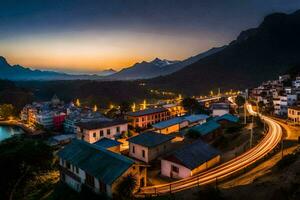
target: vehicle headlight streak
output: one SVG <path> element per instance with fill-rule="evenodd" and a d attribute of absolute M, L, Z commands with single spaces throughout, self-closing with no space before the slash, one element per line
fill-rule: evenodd
<path fill-rule="evenodd" d="M 154 195 L 159 194 L 170 193 L 170 189 L 172 192 L 176 192 L 198 186 L 199 185 L 204 185 L 215 182 L 216 180 L 220 180 L 230 176 L 235 173 L 244 169 L 254 163 L 258 161 L 269 153 L 280 143 L 282 135 L 282 130 L 279 124 L 271 118 L 259 115 L 268 124 L 269 128 L 268 132 L 264 138 L 256 146 L 239 156 L 231 160 L 220 165 L 210 169 L 202 173 L 183 179 L 166 184 L 155 185 L 155 186 L 142 187 L 139 193 L 141 195 Z M 253 110 L 251 105 L 247 105 L 247 109 L 251 115 L 258 115 Z"/>

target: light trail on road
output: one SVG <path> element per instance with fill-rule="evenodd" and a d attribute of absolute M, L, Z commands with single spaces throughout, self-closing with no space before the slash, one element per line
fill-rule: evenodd
<path fill-rule="evenodd" d="M 270 118 L 265 116 L 259 115 L 269 126 L 269 130 L 265 136 L 257 145 L 246 152 L 235 158 L 218 166 L 217 166 L 206 171 L 190 177 L 169 183 L 146 187 L 142 187 L 138 195 L 154 195 L 162 194 L 173 193 L 188 189 L 193 187 L 200 186 L 212 183 L 229 177 L 235 173 L 240 171 L 244 169 L 254 163 L 258 161 L 262 158 L 268 154 L 280 143 L 282 135 L 282 130 L 279 124 L 274 120 Z M 251 115 L 258 115 L 253 110 L 251 105 L 247 105 L 247 109 Z"/>

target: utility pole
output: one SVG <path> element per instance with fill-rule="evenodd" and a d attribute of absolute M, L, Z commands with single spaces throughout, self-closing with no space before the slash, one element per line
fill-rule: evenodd
<path fill-rule="evenodd" d="M 247 113 L 246 106 L 246 102 L 244 105 L 244 124 L 248 123 L 247 122 L 247 116 L 245 115 L 247 115 L 246 111 Z"/>
<path fill-rule="evenodd" d="M 250 148 L 252 148 L 253 136 L 253 131 L 254 121 L 254 117 L 252 116 L 251 130 L 250 137 Z"/>
<path fill-rule="evenodd" d="M 283 149 L 284 151 L 283 144 L 283 138 L 282 136 L 281 143 L 281 160 L 283 157 Z"/>

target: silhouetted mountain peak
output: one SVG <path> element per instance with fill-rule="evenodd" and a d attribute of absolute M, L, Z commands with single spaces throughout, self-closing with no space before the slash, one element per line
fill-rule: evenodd
<path fill-rule="evenodd" d="M 3 67 L 9 67 L 10 66 L 7 61 L 3 56 L 0 56 L 0 67 L 3 66 L 1 67 L 5 66 Z"/>

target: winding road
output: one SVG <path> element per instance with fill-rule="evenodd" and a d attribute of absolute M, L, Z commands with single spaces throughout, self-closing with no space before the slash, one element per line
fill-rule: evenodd
<path fill-rule="evenodd" d="M 264 138 L 257 145 L 241 155 L 231 160 L 220 165 L 210 169 L 202 173 L 193 176 L 166 184 L 162 184 L 153 186 L 142 187 L 137 195 L 143 195 L 148 196 L 152 195 L 154 196 L 160 194 L 173 193 L 188 189 L 194 187 L 208 184 L 227 178 L 235 173 L 240 171 L 254 163 L 258 161 L 269 153 L 280 143 L 282 135 L 282 130 L 280 126 L 277 122 L 270 118 L 265 116 L 259 116 L 269 125 L 269 129 Z M 251 105 L 247 105 L 247 109 L 251 115 L 258 115 L 253 110 Z"/>

